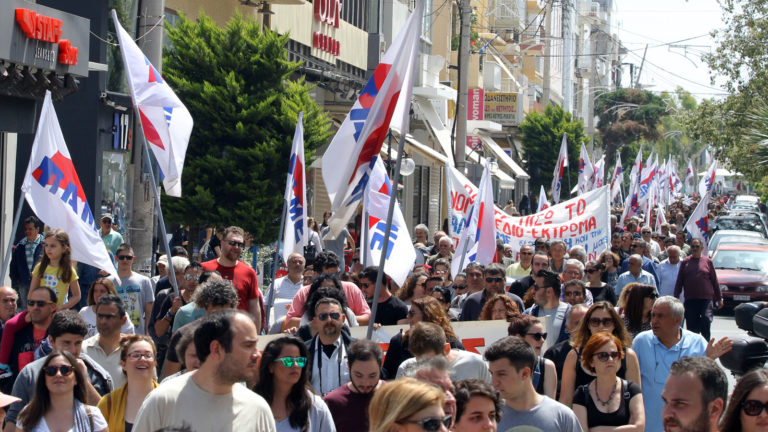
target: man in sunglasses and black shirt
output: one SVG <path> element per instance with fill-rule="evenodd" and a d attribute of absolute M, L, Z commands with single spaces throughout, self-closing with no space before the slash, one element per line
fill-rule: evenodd
<path fill-rule="evenodd" d="M 484 275 L 485 285 L 483 290 L 469 295 L 463 305 L 459 319 L 461 321 L 473 321 L 478 319 L 487 300 L 497 294 L 505 293 L 517 304 L 519 312 L 524 309 L 522 300 L 517 295 L 506 292 L 506 285 L 505 268 L 501 265 L 497 263 L 492 263 L 485 267 L 483 277 Z"/>
<path fill-rule="evenodd" d="M 391 294 L 389 287 L 389 278 L 384 274 L 378 300 L 377 313 L 374 322 L 383 325 L 396 325 L 398 321 L 407 317 L 408 307 L 401 299 Z M 375 286 L 378 270 L 378 266 L 369 266 L 359 273 L 360 286 L 364 294 L 369 307 L 373 308 L 373 297 L 375 293 Z"/>

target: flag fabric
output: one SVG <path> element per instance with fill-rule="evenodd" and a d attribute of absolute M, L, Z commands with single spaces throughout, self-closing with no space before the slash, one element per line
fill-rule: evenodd
<path fill-rule="evenodd" d="M 182 192 L 182 172 L 189 139 L 193 126 L 193 120 L 189 112 L 162 77 L 159 72 L 149 61 L 118 21 L 116 12 L 112 9 L 112 15 L 118 38 L 131 94 L 135 108 L 140 120 L 146 141 L 156 158 L 165 190 L 169 196 L 180 197 Z"/>
<path fill-rule="evenodd" d="M 605 163 L 605 156 L 603 155 L 598 162 L 594 164 L 594 172 L 592 189 L 597 189 L 603 186 L 605 177 L 604 173 Z"/>
<path fill-rule="evenodd" d="M 384 272 L 399 286 L 403 286 L 407 277 L 413 268 L 416 257 L 416 253 L 399 205 L 396 201 L 391 226 L 384 267 Z M 370 256 L 369 265 L 379 265 L 384 245 L 387 218 L 390 196 L 370 189 L 366 200 L 368 224 L 369 228 L 367 252 Z"/>
<path fill-rule="evenodd" d="M 691 161 L 689 159 L 687 170 L 685 175 L 684 182 L 686 185 L 690 184 L 689 181 L 694 178 L 694 173 Z"/>
<path fill-rule="evenodd" d="M 639 181 L 638 194 L 638 204 L 642 206 L 646 205 L 649 195 L 649 193 L 656 175 L 657 167 L 656 163 L 654 161 L 654 152 L 652 151 L 645 163 L 642 169 Z"/>
<path fill-rule="evenodd" d="M 402 135 L 407 133 L 413 82 L 414 65 L 418 56 L 423 16 L 424 2 L 416 2 L 416 6 L 403 28 L 394 39 L 331 142 L 322 160 L 322 174 L 331 203 L 332 218 L 328 221 L 330 228 L 329 236 L 335 238 L 355 212 L 366 189 L 374 161 L 373 157 L 379 154 L 383 142 L 390 127 L 398 129 Z"/>
<path fill-rule="evenodd" d="M 370 193 L 372 191 L 389 196 L 392 189 L 392 185 L 388 174 L 380 156 L 375 156 L 369 182 L 365 192 L 364 203 L 364 214 L 362 219 L 361 228 L 363 231 L 361 238 L 363 243 L 367 237 L 370 241 L 370 238 L 365 236 L 370 234 L 370 228 L 368 224 L 369 217 L 368 216 Z M 378 265 L 378 260 L 374 261 L 370 248 L 364 248 L 365 257 L 364 262 L 367 265 Z M 395 208 L 395 212 L 400 212 L 399 202 Z M 384 215 L 384 222 L 386 222 L 386 212 Z"/>
<path fill-rule="evenodd" d="M 293 253 L 299 253 L 303 255 L 305 246 L 309 244 L 309 235 L 307 225 L 306 186 L 306 168 L 304 154 L 303 112 L 299 112 L 291 152 L 285 192 L 284 196 L 287 206 L 286 222 L 284 227 L 282 259 L 287 263 L 289 256 Z"/>
<path fill-rule="evenodd" d="M 552 186 L 553 203 L 556 204 L 560 202 L 560 195 L 562 188 L 562 179 L 564 174 L 564 170 L 568 165 L 567 142 L 567 135 L 565 132 L 562 139 L 561 146 L 557 162 L 554 170 Z"/>
<path fill-rule="evenodd" d="M 710 196 L 708 192 L 704 194 L 685 225 L 685 230 L 691 233 L 692 238 L 699 238 L 702 242 L 703 252 L 706 256 L 709 237 L 708 211 L 707 210 Z"/>
<path fill-rule="evenodd" d="M 591 190 L 592 182 L 595 172 L 595 168 L 590 159 L 586 146 L 582 143 L 580 151 L 578 170 L 578 191 L 579 195 Z"/>
<path fill-rule="evenodd" d="M 662 206 L 660 204 L 656 209 L 656 216 L 655 225 L 656 223 L 655 229 L 656 233 L 661 234 L 662 234 L 661 225 L 666 223 L 667 222 L 664 214 L 664 210 Z"/>
<path fill-rule="evenodd" d="M 621 191 L 621 186 L 623 182 L 623 171 L 622 167 L 620 154 L 617 154 L 616 165 L 613 174 L 611 182 L 610 189 L 611 202 L 613 202 L 616 197 Z"/>
<path fill-rule="evenodd" d="M 546 194 L 543 185 L 540 186 L 540 191 L 538 201 L 538 207 L 536 211 L 536 213 L 538 213 L 547 208 L 550 206 L 548 201 L 547 200 Z"/>
<path fill-rule="evenodd" d="M 477 262 L 485 266 L 492 262 L 496 251 L 496 240 L 493 192 L 489 163 L 487 158 L 484 162 L 484 170 L 482 175 L 477 197 L 470 212 L 468 227 L 462 231 L 451 266 L 451 271 L 454 278 L 469 262 Z M 464 253 L 463 264 L 461 257 Z"/>
<path fill-rule="evenodd" d="M 713 160 L 712 163 L 700 181 L 698 187 L 698 192 L 703 200 L 706 193 L 711 195 L 715 183 L 715 179 L 717 167 L 717 160 Z"/>
<path fill-rule="evenodd" d="M 116 276 L 117 272 L 105 245 L 98 232 L 98 224 L 86 199 L 85 192 L 80 182 L 60 128 L 56 113 L 52 104 L 50 91 L 46 91 L 40 118 L 22 188 L 26 200 L 33 211 L 41 221 L 51 228 L 64 230 L 69 235 L 73 261 L 86 263 Z"/>

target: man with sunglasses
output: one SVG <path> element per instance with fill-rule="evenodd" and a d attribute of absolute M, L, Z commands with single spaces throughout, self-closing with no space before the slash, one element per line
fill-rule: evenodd
<path fill-rule="evenodd" d="M 408 307 L 402 300 L 392 294 L 389 288 L 389 278 L 384 275 L 378 299 L 377 313 L 375 319 L 375 323 L 383 325 L 396 325 L 398 321 L 407 317 Z M 376 278 L 378 273 L 378 266 L 369 266 L 359 273 L 360 286 L 366 298 L 368 305 L 372 308 L 374 299 Z"/>
<path fill-rule="evenodd" d="M 533 287 L 534 293 L 534 305 L 524 312 L 533 316 L 541 318 L 545 321 L 548 335 L 547 339 L 541 350 L 545 351 L 550 347 L 558 343 L 569 339 L 570 337 L 565 324 L 566 320 L 566 316 L 571 307 L 568 303 L 560 301 L 561 291 L 562 287 L 560 278 L 558 274 L 549 270 L 545 269 L 539 271 L 536 275 L 535 279 L 536 283 Z"/>
<path fill-rule="evenodd" d="M 704 357 L 686 357 L 674 362 L 671 367 L 670 373 L 661 396 L 664 402 L 663 408 L 661 412 L 665 432 L 717 432 L 720 420 L 725 410 L 728 393 L 728 380 L 722 369 L 711 359 Z M 764 406 L 760 405 L 756 414 L 750 414 L 745 407 L 742 412 L 747 415 L 759 415 Z"/>
<path fill-rule="evenodd" d="M 651 258 L 644 256 L 645 251 L 647 247 L 647 243 L 641 238 L 633 238 L 630 248 L 631 255 L 639 255 L 642 260 L 641 268 L 652 275 L 654 279 L 653 285 L 658 287 L 659 283 L 659 279 L 654 262 Z M 626 272 L 629 266 L 629 257 L 623 261 L 619 270 L 619 274 Z"/>
<path fill-rule="evenodd" d="M 317 334 L 311 339 L 306 342 L 308 350 L 308 369 L 311 375 L 311 383 L 316 394 L 323 396 L 344 385 L 350 381 L 350 373 L 348 363 L 343 359 L 348 356 L 349 345 L 356 340 L 341 330 L 345 320 L 342 306 L 338 300 L 330 298 L 321 298 L 315 305 L 312 327 L 318 330 Z"/>
<path fill-rule="evenodd" d="M 473 321 L 478 319 L 487 300 L 495 295 L 504 293 L 514 301 L 517 305 L 519 311 L 524 309 L 523 303 L 519 296 L 506 291 L 506 283 L 505 270 L 503 266 L 497 263 L 492 263 L 484 268 L 484 274 L 485 286 L 483 290 L 469 295 L 465 301 L 459 317 L 459 321 Z"/>
<path fill-rule="evenodd" d="M 529 289 L 535 284 L 535 275 L 541 270 L 549 268 L 549 257 L 546 253 L 536 252 L 533 257 L 529 275 L 515 281 L 511 285 L 509 291 L 521 298 L 524 298 Z"/>
<path fill-rule="evenodd" d="M 625 286 L 631 283 L 639 283 L 651 285 L 657 287 L 656 280 L 652 274 L 646 271 L 643 267 L 643 257 L 638 254 L 632 254 L 627 260 L 627 270 L 620 274 L 614 287 L 614 291 L 618 299 Z"/>
<path fill-rule="evenodd" d="M 221 245 L 222 254 L 219 258 L 202 263 L 203 270 L 216 270 L 223 278 L 232 282 L 237 290 L 239 299 L 238 309 L 249 312 L 256 320 L 258 332 L 266 326 L 263 299 L 259 289 L 256 271 L 239 259 L 245 246 L 244 239 L 245 232 L 241 227 L 231 226 L 225 229 Z"/>
<path fill-rule="evenodd" d="M 690 244 L 691 252 L 690 256 L 681 261 L 673 295 L 678 298 L 683 294 L 685 299 L 685 317 L 687 329 L 695 333 L 700 333 L 705 339 L 710 340 L 710 329 L 713 318 L 713 308 L 718 309 L 723 307 L 722 295 L 713 261 L 703 253 L 703 243 L 701 239 L 695 237 Z"/>
<path fill-rule="evenodd" d="M 506 268 L 505 275 L 516 280 L 524 277 L 530 275 L 534 251 L 533 246 L 529 245 L 525 245 L 520 247 L 519 256 L 519 261 L 510 265 Z"/>
<path fill-rule="evenodd" d="M 22 399 L 10 406 L 6 417 L 5 432 L 15 431 L 14 425 L 20 411 L 33 397 L 37 381 L 40 377 L 47 354 L 54 350 L 68 351 L 77 359 L 77 366 L 85 380 L 85 391 L 86 400 L 82 402 L 95 406 L 101 398 L 113 390 L 113 383 L 110 375 L 105 369 L 89 356 L 82 352 L 82 346 L 84 338 L 88 331 L 87 324 L 77 312 L 70 310 L 63 310 L 54 314 L 47 329 L 49 335 L 36 353 L 38 358 L 25 366 L 20 372 L 13 385 L 12 395 Z M 38 293 L 39 289 L 30 293 L 30 297 L 35 298 L 32 293 Z"/>
<path fill-rule="evenodd" d="M 117 249 L 124 241 L 121 234 L 113 229 L 113 218 L 111 213 L 103 213 L 100 222 L 101 227 L 99 230 L 100 237 L 109 251 L 113 254 L 117 254 Z"/>
<path fill-rule="evenodd" d="M 117 277 L 111 276 L 109 279 L 115 286 L 117 293 L 125 303 L 127 312 L 134 326 L 135 334 L 148 334 L 148 328 L 155 299 L 154 293 L 151 282 L 149 278 L 133 271 L 132 266 L 135 258 L 133 254 L 133 249 L 129 244 L 123 243 L 117 248 L 116 259 L 118 266 Z"/>
<path fill-rule="evenodd" d="M 650 248 L 650 252 L 653 257 L 656 258 L 661 254 L 661 249 L 660 245 L 656 241 L 651 238 L 653 233 L 651 227 L 646 225 L 641 228 L 641 234 L 642 238 L 647 244 Z"/>

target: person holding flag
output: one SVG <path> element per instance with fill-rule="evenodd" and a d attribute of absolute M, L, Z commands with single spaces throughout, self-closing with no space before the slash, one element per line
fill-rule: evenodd
<path fill-rule="evenodd" d="M 567 134 L 564 133 L 558 158 L 553 175 L 552 189 L 553 203 L 556 204 L 560 202 L 560 195 L 562 188 L 562 179 L 564 174 L 564 170 L 568 165 L 567 142 Z"/>

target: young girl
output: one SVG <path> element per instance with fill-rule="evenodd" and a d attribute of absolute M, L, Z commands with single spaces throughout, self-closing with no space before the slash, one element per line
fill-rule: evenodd
<path fill-rule="evenodd" d="M 57 309 L 68 309 L 78 304 L 81 296 L 77 273 L 71 262 L 71 251 L 68 234 L 62 230 L 55 229 L 45 233 L 44 244 L 44 253 L 39 263 L 36 264 L 32 272 L 32 279 L 30 285 L 30 292 L 41 286 L 50 287 L 57 293 Z M 72 294 L 67 296 L 69 290 Z"/>

